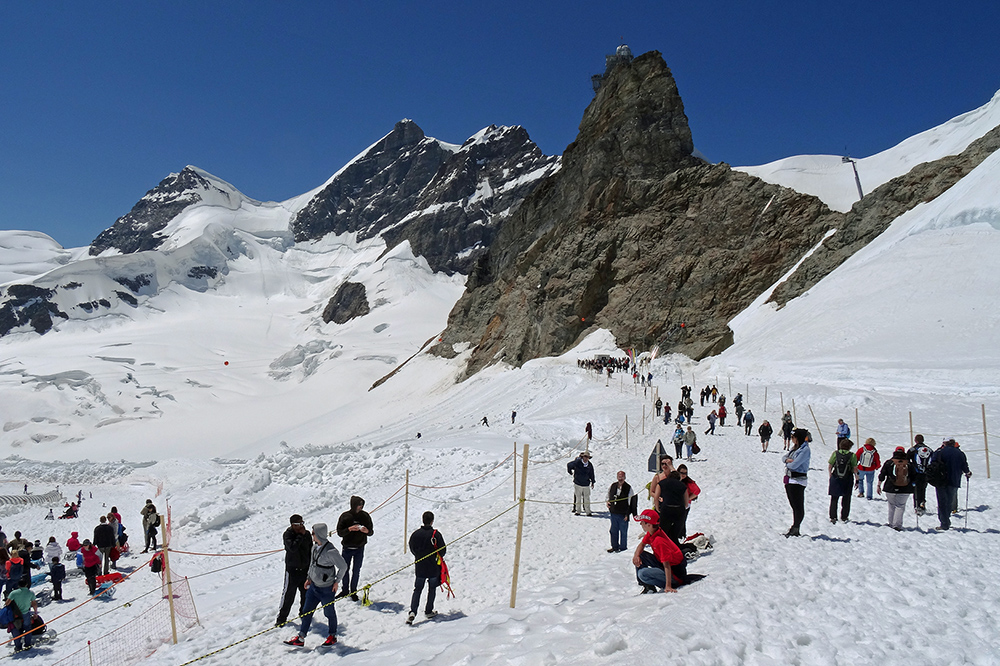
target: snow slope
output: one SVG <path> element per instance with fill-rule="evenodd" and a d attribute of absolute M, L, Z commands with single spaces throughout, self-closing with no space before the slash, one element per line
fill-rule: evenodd
<path fill-rule="evenodd" d="M 977 109 L 959 116 L 941 125 L 911 137 L 891 148 L 871 156 L 855 160 L 864 193 L 868 193 L 895 177 L 905 174 L 918 164 L 961 153 L 972 142 L 1000 124 L 1000 90 L 988 103 Z M 767 182 L 789 187 L 797 191 L 817 196 L 832 209 L 843 212 L 849 211 L 858 198 L 853 169 L 850 164 L 844 163 L 841 156 L 825 155 L 805 155 L 789 157 L 759 166 L 733 167 L 737 170 L 759 177 Z"/>

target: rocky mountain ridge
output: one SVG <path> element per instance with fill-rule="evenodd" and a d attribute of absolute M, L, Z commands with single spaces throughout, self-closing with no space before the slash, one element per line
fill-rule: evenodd
<path fill-rule="evenodd" d="M 563 353 L 595 328 L 610 329 L 621 346 L 684 353 L 697 359 L 716 353 L 733 343 L 728 321 L 773 286 L 809 252 L 815 250 L 802 271 L 778 287 L 773 296 L 781 303 L 802 293 L 877 234 L 902 212 L 941 193 L 995 149 L 996 140 L 987 135 L 963 154 L 921 166 L 875 190 L 846 215 L 831 210 L 817 198 L 765 182 L 721 164 L 708 165 L 693 157 L 690 131 L 676 84 L 659 52 L 651 52 L 619 64 L 607 74 L 583 118 L 577 140 L 564 152 L 562 169 L 538 188 L 502 226 L 492 247 L 475 263 L 464 294 L 449 316 L 449 326 L 433 353 L 449 357 L 471 347 L 465 376 L 499 360 L 518 365 L 536 357 Z"/>

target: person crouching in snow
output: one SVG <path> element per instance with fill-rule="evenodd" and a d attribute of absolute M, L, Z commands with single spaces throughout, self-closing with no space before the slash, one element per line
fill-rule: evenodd
<path fill-rule="evenodd" d="M 661 587 L 665 593 L 676 592 L 676 586 L 686 583 L 686 562 L 683 554 L 677 545 L 659 527 L 659 516 L 656 511 L 647 508 L 636 518 L 645 534 L 635 551 L 632 562 L 636 568 L 636 576 L 639 583 L 643 588 L 642 594 L 654 592 Z M 648 545 L 653 549 L 651 553 L 644 549 Z"/>

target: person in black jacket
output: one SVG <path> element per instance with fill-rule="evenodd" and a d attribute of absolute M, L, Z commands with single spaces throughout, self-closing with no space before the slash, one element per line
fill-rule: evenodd
<path fill-rule="evenodd" d="M 610 533 L 611 537 L 611 546 L 608 550 L 609 553 L 619 552 L 627 550 L 627 535 L 630 516 L 638 516 L 637 505 L 637 496 L 625 480 L 626 476 L 624 471 L 618 471 L 616 476 L 617 481 L 610 486 L 607 498 L 607 505 L 611 519 Z"/>
<path fill-rule="evenodd" d="M 593 466 L 590 462 L 591 458 L 589 451 L 583 451 L 577 458 L 567 464 L 567 471 L 573 477 L 574 487 L 573 513 L 577 515 L 584 511 L 588 517 L 592 515 L 590 503 L 590 492 L 595 484 L 595 475 Z"/>
<path fill-rule="evenodd" d="M 109 573 L 110 561 L 110 552 L 117 544 L 117 535 L 114 528 L 107 521 L 106 516 L 100 516 L 100 524 L 95 527 L 93 535 L 93 543 L 99 550 L 102 555 L 103 563 L 102 568 L 105 575 Z"/>
<path fill-rule="evenodd" d="M 434 515 L 430 510 L 422 514 L 422 526 L 411 534 L 409 541 L 409 548 L 415 559 L 415 585 L 411 599 L 410 610 L 406 623 L 411 625 L 415 618 L 424 585 L 428 586 L 428 593 L 424 616 L 430 619 L 437 615 L 434 606 L 437 588 L 441 583 L 441 566 L 437 560 L 446 554 L 445 541 L 442 535 L 433 527 Z"/>
<path fill-rule="evenodd" d="M 337 522 L 336 532 L 342 539 L 342 554 L 347 566 L 347 572 L 344 579 L 341 596 L 350 595 L 353 601 L 359 601 L 357 593 L 360 570 L 363 562 L 364 550 L 368 538 L 373 532 L 373 525 L 370 515 L 363 510 L 365 502 L 363 498 L 353 495 L 350 500 L 350 510 L 342 514 Z"/>
<path fill-rule="evenodd" d="M 290 518 L 290 526 L 285 531 L 282 536 L 285 553 L 285 573 L 281 604 L 275 626 L 281 626 L 287 622 L 288 616 L 297 591 L 300 599 L 298 616 L 302 614 L 305 601 L 306 591 L 305 585 L 308 575 L 312 545 L 312 537 L 304 525 L 304 521 L 301 515 L 293 514 Z"/>
<path fill-rule="evenodd" d="M 54 556 L 50 565 L 50 579 L 53 589 L 53 594 L 52 599 L 55 601 L 62 601 L 62 584 L 66 577 L 66 572 L 65 567 L 60 561 L 60 557 Z"/>

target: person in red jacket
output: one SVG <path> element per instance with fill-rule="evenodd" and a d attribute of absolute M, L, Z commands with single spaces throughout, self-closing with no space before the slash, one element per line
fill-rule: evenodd
<path fill-rule="evenodd" d="M 66 541 L 67 550 L 74 553 L 80 549 L 81 544 L 78 538 L 78 532 L 71 532 L 71 537 Z"/>
<path fill-rule="evenodd" d="M 867 496 L 868 501 L 872 499 L 876 473 L 881 467 L 881 462 L 879 454 L 876 448 L 876 441 L 872 438 L 868 438 L 863 446 L 857 450 L 856 455 L 858 464 L 857 468 L 858 472 L 858 497 Z M 867 480 L 867 495 L 865 492 L 865 484 Z"/>
<path fill-rule="evenodd" d="M 725 419 L 727 415 L 727 411 L 724 404 L 720 404 L 717 411 L 719 420 L 720 427 L 725 426 Z"/>
<path fill-rule="evenodd" d="M 656 591 L 661 586 L 666 593 L 676 592 L 675 586 L 686 583 L 686 562 L 683 554 L 677 545 L 659 526 L 659 515 L 655 510 L 647 509 L 636 518 L 645 533 L 633 556 L 633 563 L 636 568 L 636 574 L 639 584 L 643 586 L 643 594 Z M 644 551 L 647 544 L 651 547 L 652 553 Z"/>
<path fill-rule="evenodd" d="M 90 595 L 94 594 L 97 586 L 96 582 L 96 578 L 100 571 L 102 560 L 99 549 L 91 543 L 90 539 L 85 539 L 81 547 L 80 551 L 83 555 L 83 564 L 84 572 Z"/>

